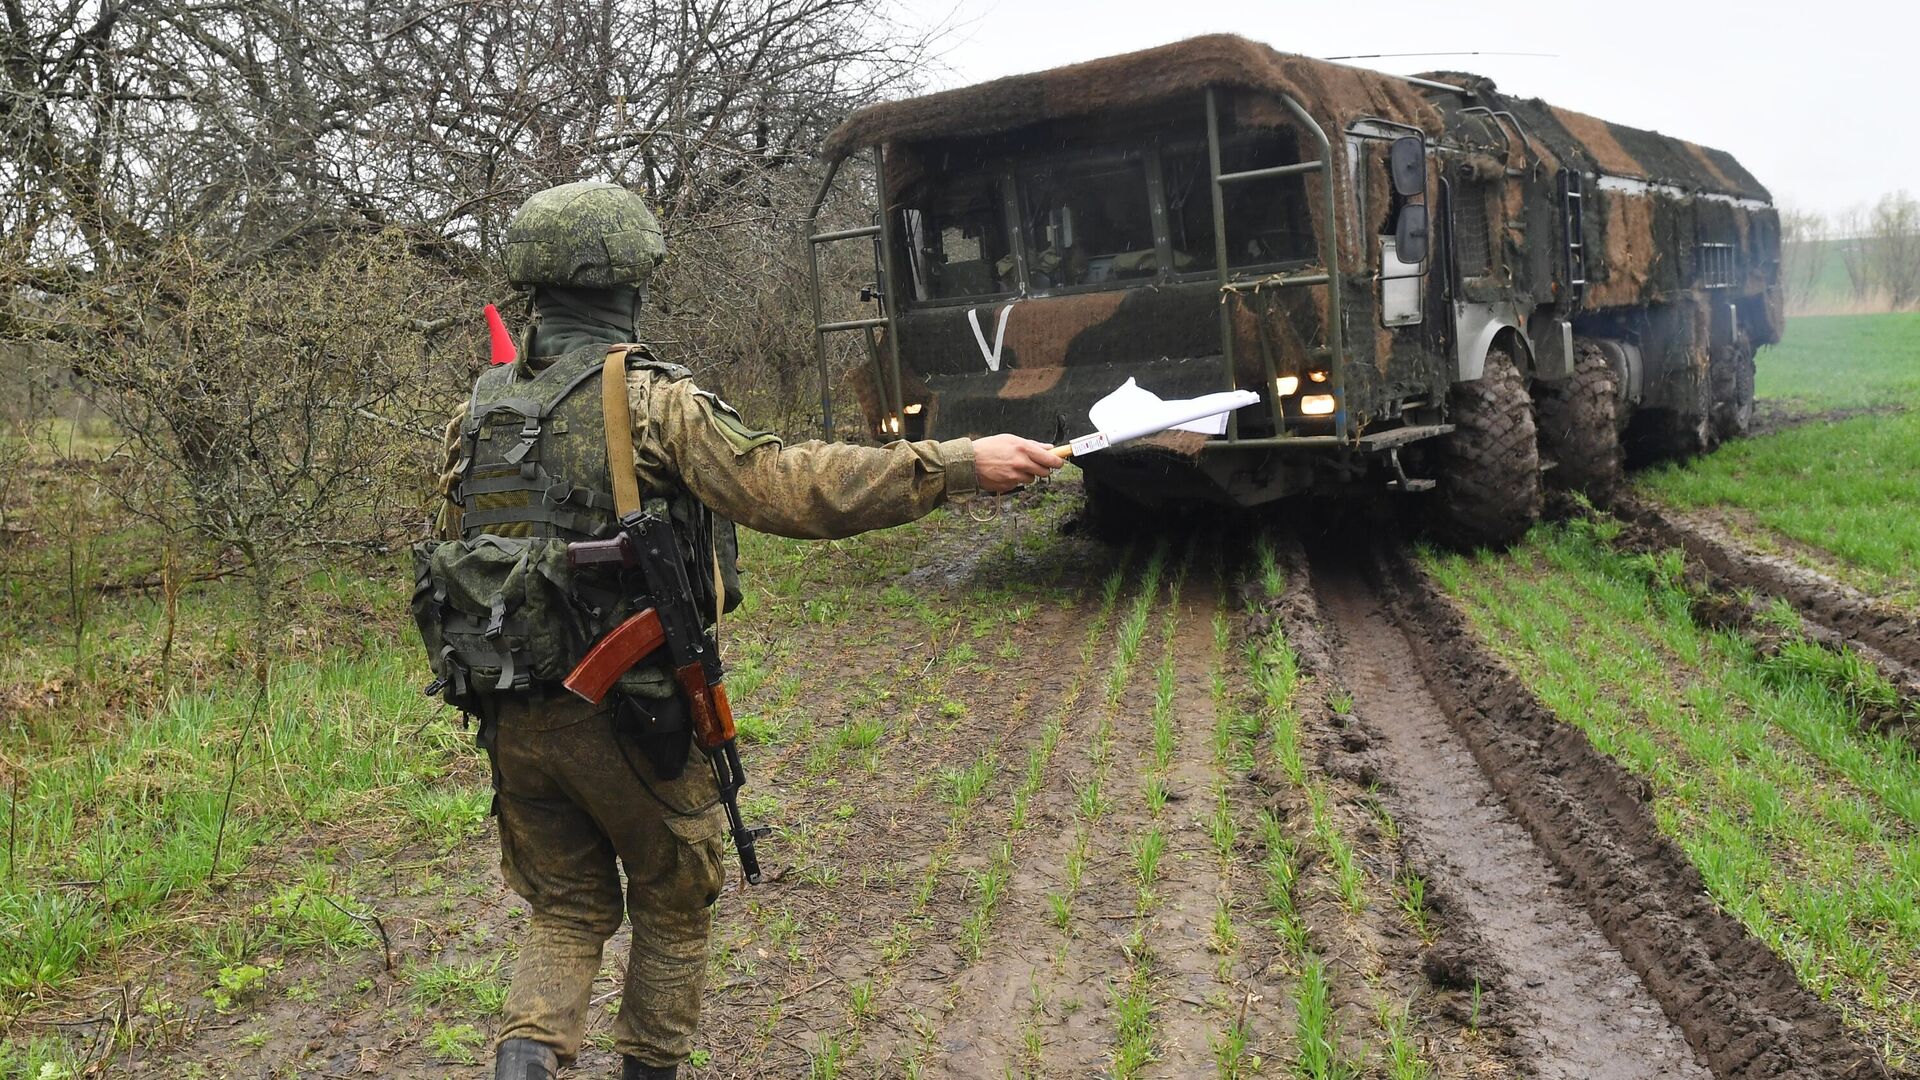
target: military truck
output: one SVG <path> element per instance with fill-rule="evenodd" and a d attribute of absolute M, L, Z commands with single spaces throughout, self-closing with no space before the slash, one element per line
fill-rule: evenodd
<path fill-rule="evenodd" d="M 1199 499 L 1249 506 L 1308 492 L 1341 495 L 1384 488 L 1420 500 L 1439 534 L 1464 545 L 1511 542 L 1538 519 L 1546 483 L 1609 497 L 1627 454 L 1647 459 L 1700 453 L 1747 430 L 1753 411 L 1753 350 L 1780 337 L 1779 224 L 1767 190 L 1728 153 L 1502 94 L 1489 79 L 1456 72 L 1406 78 L 1280 52 L 1237 36 L 1219 35 L 867 108 L 850 116 L 824 144 L 828 171 L 814 215 L 844 176 L 869 175 L 881 201 L 867 226 L 809 234 L 823 409 L 832 428 L 827 335 L 857 330 L 867 345 L 854 385 L 874 438 L 942 437 L 1008 430 L 1055 442 L 1086 433 L 1088 406 L 1129 378 L 1165 398 L 1243 387 L 1262 394 L 1216 439 L 1176 433 L 1084 458 L 1093 508 Z M 861 317 L 826 319 L 819 256 L 826 244 L 872 243 L 875 275 Z"/>

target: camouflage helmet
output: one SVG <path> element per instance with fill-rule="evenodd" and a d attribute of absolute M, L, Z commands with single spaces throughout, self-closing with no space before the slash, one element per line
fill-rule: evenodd
<path fill-rule="evenodd" d="M 528 198 L 507 225 L 505 263 L 510 282 L 518 287 L 544 285 L 602 289 L 643 285 L 654 268 L 664 259 L 666 251 L 660 225 L 641 197 L 614 183 L 582 181 L 545 189 Z"/>

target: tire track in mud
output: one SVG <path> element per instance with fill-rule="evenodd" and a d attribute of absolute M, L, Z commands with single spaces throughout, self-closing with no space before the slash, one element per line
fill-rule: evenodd
<path fill-rule="evenodd" d="M 1822 572 L 1799 565 L 1787 557 L 1754 552 L 1722 527 L 1703 518 L 1635 499 L 1623 499 L 1616 501 L 1612 512 L 1632 525 L 1647 532 L 1663 546 L 1679 548 L 1708 571 L 1715 588 L 1726 593 L 1745 588 L 1786 600 L 1814 626 L 1855 649 L 1901 684 L 1910 697 L 1920 692 L 1920 620 L 1896 610 Z"/>
<path fill-rule="evenodd" d="M 1640 785 L 1537 699 L 1476 637 L 1464 617 L 1403 552 L 1376 551 L 1364 570 L 1325 565 L 1322 571 L 1335 624 L 1345 630 L 1349 623 L 1383 649 L 1398 643 L 1450 734 L 1448 742 L 1471 753 L 1481 780 L 1560 876 L 1562 893 L 1578 904 L 1716 1077 L 1746 1080 L 1902 1077 L 1845 1030 L 1837 1013 L 1800 986 L 1787 965 L 1713 902 L 1687 856 L 1660 833 Z M 1524 996 L 1561 988 L 1544 984 L 1511 988 Z M 1644 1048 L 1622 1043 L 1610 1048 L 1616 1056 Z M 1397 638 L 1387 635 L 1383 615 L 1398 624 Z M 1663 1075 L 1616 1071 L 1576 1075 Z"/>
<path fill-rule="evenodd" d="M 1373 732 L 1406 827 L 1416 834 L 1432 873 L 1474 926 L 1500 977 L 1499 997 L 1517 1031 L 1516 1048 L 1538 1076 L 1550 1080 L 1705 1080 L 1710 1076 L 1638 978 L 1564 886 L 1547 857 L 1500 802 L 1497 794 L 1429 692 L 1410 644 L 1355 565 L 1318 559 L 1311 568 L 1322 621 L 1332 635 L 1336 669 L 1354 699 L 1356 718 Z M 1468 969 L 1481 965 L 1481 958 L 1461 957 Z M 1306 637 L 1313 631 L 1297 627 L 1290 636 Z"/>

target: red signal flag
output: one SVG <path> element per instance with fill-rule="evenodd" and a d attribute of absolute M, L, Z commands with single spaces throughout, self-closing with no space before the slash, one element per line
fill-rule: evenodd
<path fill-rule="evenodd" d="M 510 334 L 495 305 L 487 304 L 484 308 L 484 314 L 488 325 L 491 363 L 497 365 L 513 363 L 517 358 L 517 350 Z"/>

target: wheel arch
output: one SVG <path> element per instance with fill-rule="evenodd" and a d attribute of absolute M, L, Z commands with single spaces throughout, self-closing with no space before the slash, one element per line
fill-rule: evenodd
<path fill-rule="evenodd" d="M 1496 346 L 1504 346 L 1523 377 L 1531 378 L 1534 368 L 1534 351 L 1519 313 L 1510 307 L 1488 304 L 1462 304 L 1456 322 L 1458 346 L 1456 381 L 1467 382 L 1476 381 L 1484 375 L 1487 354 Z"/>

